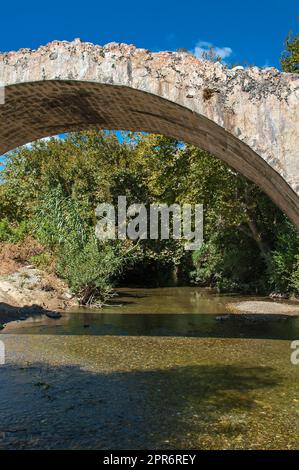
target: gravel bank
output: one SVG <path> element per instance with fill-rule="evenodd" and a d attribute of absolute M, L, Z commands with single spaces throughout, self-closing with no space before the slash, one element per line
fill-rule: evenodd
<path fill-rule="evenodd" d="M 299 316 L 299 302 L 290 303 L 270 301 L 243 301 L 241 302 L 228 304 L 228 308 L 234 313 L 247 314 L 275 314 L 282 315 Z"/>

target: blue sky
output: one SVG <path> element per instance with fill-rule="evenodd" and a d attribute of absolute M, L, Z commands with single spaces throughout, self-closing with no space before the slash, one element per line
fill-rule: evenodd
<path fill-rule="evenodd" d="M 233 0 L 196 1 L 154 0 L 147 2 L 127 0 L 94 1 L 86 0 L 82 2 L 53 0 L 46 2 L 29 1 L 1 2 L 1 20 L 0 51 L 16 50 L 22 47 L 36 48 L 55 39 L 70 40 L 79 37 L 83 40 L 101 44 L 113 41 L 130 43 L 153 50 L 174 50 L 178 48 L 186 48 L 193 51 L 197 48 L 205 48 L 208 43 L 213 44 L 230 64 L 244 61 L 261 66 L 268 65 L 279 66 L 279 60 L 285 37 L 290 29 L 297 32 L 299 28 L 299 22 L 296 17 L 299 12 L 299 2 L 290 0 L 252 0 L 248 2 Z"/>

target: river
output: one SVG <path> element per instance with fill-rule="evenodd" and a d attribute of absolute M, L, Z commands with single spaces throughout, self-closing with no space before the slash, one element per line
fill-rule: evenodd
<path fill-rule="evenodd" d="M 185 287 L 153 289 L 120 289 L 112 305 L 100 311 L 80 310 L 64 313 L 60 320 L 52 320 L 43 316 L 9 324 L 2 332 L 0 338 L 5 343 L 7 364 L 0 366 L 0 449 L 274 449 L 299 449 L 299 365 L 293 365 L 290 360 L 292 340 L 299 339 L 299 317 L 265 319 L 252 316 L 242 317 L 234 314 L 225 319 L 226 303 L 245 299 L 217 295 L 205 290 Z"/>

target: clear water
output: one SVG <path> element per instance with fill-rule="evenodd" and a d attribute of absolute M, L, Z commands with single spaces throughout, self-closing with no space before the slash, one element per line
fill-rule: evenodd
<path fill-rule="evenodd" d="M 234 315 L 224 318 L 227 303 L 235 298 L 215 295 L 199 289 L 185 288 L 163 289 L 122 289 L 113 305 L 99 312 L 84 310 L 64 314 L 60 320 L 38 317 L 9 325 L 0 336 L 6 347 L 6 365 L 0 367 L 0 448 L 9 449 L 71 448 L 112 449 L 158 448 L 235 449 L 299 449 L 299 367 L 290 363 L 291 341 L 299 338 L 299 319 L 248 315 L 244 317 Z"/>

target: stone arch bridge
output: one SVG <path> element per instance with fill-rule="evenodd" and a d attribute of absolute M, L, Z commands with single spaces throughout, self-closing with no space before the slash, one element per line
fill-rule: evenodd
<path fill-rule="evenodd" d="M 0 54 L 0 82 L 5 88 L 5 101 L 0 106 L 0 154 L 37 139 L 56 134 L 95 127 L 110 129 L 120 129 L 165 134 L 195 145 L 207 150 L 256 183 L 294 222 L 299 230 L 299 76 L 282 73 L 273 68 L 247 68 L 237 67 L 230 69 L 221 64 L 198 59 L 186 52 L 164 52 L 154 53 L 131 45 L 112 43 L 102 46 L 76 41 L 71 42 L 55 41 L 36 50 L 25 49 Z"/>

